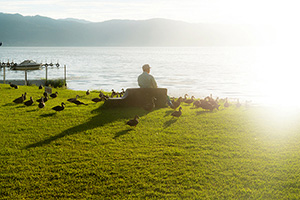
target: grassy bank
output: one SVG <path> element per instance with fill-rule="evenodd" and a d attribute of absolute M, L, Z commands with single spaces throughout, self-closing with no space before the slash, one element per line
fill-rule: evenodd
<path fill-rule="evenodd" d="M 63 89 L 53 89 L 58 92 L 58 97 L 47 102 L 45 108 L 39 110 L 36 101 L 33 106 L 26 107 L 22 104 L 16 104 L 11 101 L 25 92 L 35 100 L 41 97 L 43 92 L 36 86 L 22 86 L 18 89 L 12 89 L 7 85 L 0 84 L 0 199 L 148 199 L 300 199 L 300 185 L 299 181 L 300 171 L 300 125 L 298 124 L 300 117 L 299 113 L 290 114 L 284 111 L 278 112 L 271 109 L 244 106 L 237 108 L 233 105 L 228 108 L 220 107 L 220 111 L 208 112 L 201 109 L 193 109 L 190 105 L 182 104 L 183 114 L 179 119 L 170 116 L 173 110 L 165 108 L 149 112 L 136 108 L 104 109 L 101 103 L 94 103 L 90 100 L 99 95 L 95 90 L 88 97 L 84 91 L 75 91 Z M 126 122 L 137 114 L 140 116 L 140 123 L 134 128 L 127 126 Z M 81 101 L 88 104 L 79 106 L 70 103 L 65 100 L 74 97 L 78 94 Z M 62 102 L 66 103 L 66 109 L 57 113 L 50 109 Z"/>

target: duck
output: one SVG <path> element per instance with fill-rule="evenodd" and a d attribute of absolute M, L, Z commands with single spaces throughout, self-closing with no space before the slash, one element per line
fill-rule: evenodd
<path fill-rule="evenodd" d="M 120 89 L 122 90 L 121 94 L 124 95 L 125 93 L 125 92 L 124 88 Z"/>
<path fill-rule="evenodd" d="M 204 100 L 200 100 L 200 105 L 198 106 L 205 110 L 209 110 L 212 111 L 216 108 L 218 111 L 219 109 L 219 105 L 213 105 L 208 101 Z"/>
<path fill-rule="evenodd" d="M 55 93 L 50 94 L 50 97 L 55 98 L 56 98 L 58 94 L 57 90 Z"/>
<path fill-rule="evenodd" d="M 112 98 L 117 95 L 117 92 L 114 91 L 114 89 L 112 89 L 111 98 Z"/>
<path fill-rule="evenodd" d="M 175 101 L 173 101 L 171 106 L 170 107 L 175 110 L 176 109 L 178 108 L 183 100 L 183 99 L 184 98 L 180 97 Z"/>
<path fill-rule="evenodd" d="M 51 108 L 53 109 L 51 110 L 60 111 L 64 110 L 65 107 L 65 103 L 63 102 L 62 101 L 61 106 L 57 106 Z"/>
<path fill-rule="evenodd" d="M 24 100 L 25 102 L 26 98 L 27 93 L 25 91 L 24 96 Z"/>
<path fill-rule="evenodd" d="M 197 100 L 193 102 L 193 106 L 197 108 L 199 108 L 201 103 L 200 100 Z"/>
<path fill-rule="evenodd" d="M 224 107 L 229 107 L 230 105 L 228 101 L 228 98 L 225 99 Z"/>
<path fill-rule="evenodd" d="M 190 104 L 194 102 L 195 97 L 193 96 L 192 95 L 191 99 L 186 99 L 184 102 L 188 104 Z"/>
<path fill-rule="evenodd" d="M 42 100 L 44 103 L 48 101 L 49 97 L 48 99 L 48 95 L 47 97 L 40 97 L 42 98 L 35 100 L 40 103 Z"/>
<path fill-rule="evenodd" d="M 135 115 L 134 119 L 132 119 L 126 122 L 127 125 L 136 127 L 136 126 L 139 122 L 138 118 L 139 120 L 139 116 L 137 115 Z"/>
<path fill-rule="evenodd" d="M 29 98 L 31 99 L 23 103 L 25 104 L 23 105 L 30 106 L 33 104 L 33 98 L 31 97 Z"/>
<path fill-rule="evenodd" d="M 102 99 L 100 98 L 93 98 L 92 101 L 96 103 L 102 101 Z"/>
<path fill-rule="evenodd" d="M 87 104 L 86 104 L 78 100 L 73 100 L 75 101 L 70 102 L 75 104 L 78 105 L 89 105 Z"/>
<path fill-rule="evenodd" d="M 152 97 L 150 102 L 146 103 L 143 107 L 146 111 L 152 111 L 155 107 L 155 101 L 158 100 L 154 97 Z"/>
<path fill-rule="evenodd" d="M 187 96 L 190 96 L 187 94 L 185 94 L 183 99 L 183 103 L 186 99 L 187 101 Z"/>
<path fill-rule="evenodd" d="M 180 117 L 182 113 L 181 109 L 182 111 L 182 106 L 181 108 L 180 106 L 178 111 L 173 111 L 175 112 L 171 113 L 171 116 L 176 117 Z"/>
<path fill-rule="evenodd" d="M 241 107 L 242 104 L 239 102 L 239 99 L 237 99 L 236 107 L 238 108 Z"/>
<path fill-rule="evenodd" d="M 10 87 L 17 89 L 18 89 L 18 86 L 15 84 L 13 84 L 10 82 L 9 81 Z"/>
<path fill-rule="evenodd" d="M 40 84 L 39 89 L 43 89 L 43 86 L 41 85 Z"/>
<path fill-rule="evenodd" d="M 110 97 L 104 94 L 104 93 L 100 91 L 99 97 L 103 100 L 106 100 Z"/>
<path fill-rule="evenodd" d="M 86 93 L 86 95 L 89 95 L 90 94 L 90 90 L 87 90 Z"/>
<path fill-rule="evenodd" d="M 48 95 L 47 91 L 46 93 L 45 91 L 43 94 L 44 97 L 47 97 Z"/>
<path fill-rule="evenodd" d="M 76 95 L 76 97 L 74 98 L 70 98 L 66 100 L 70 102 L 76 101 L 79 96 L 80 95 Z"/>
<path fill-rule="evenodd" d="M 14 103 L 24 103 L 22 102 L 26 99 L 24 99 L 24 94 L 22 94 L 21 97 L 19 97 L 13 100 Z"/>
<path fill-rule="evenodd" d="M 41 100 L 38 105 L 39 108 L 44 108 L 45 107 L 44 98 L 42 96 Z"/>

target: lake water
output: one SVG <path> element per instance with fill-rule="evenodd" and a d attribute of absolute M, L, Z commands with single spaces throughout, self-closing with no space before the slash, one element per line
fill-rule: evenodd
<path fill-rule="evenodd" d="M 27 59 L 31 59 L 42 63 L 59 62 L 62 66 L 59 68 L 54 67 L 48 69 L 48 79 L 64 78 L 64 72 L 63 65 L 67 66 L 67 80 L 68 88 L 75 90 L 98 90 L 102 89 L 106 91 L 114 90 L 119 91 L 123 88 L 133 88 L 138 87 L 137 82 L 137 77 L 142 71 L 141 66 L 146 63 L 150 64 L 151 68 L 151 74 L 155 77 L 159 87 L 167 88 L 169 95 L 177 97 L 186 94 L 193 95 L 198 98 L 207 96 L 211 94 L 215 97 L 237 99 L 238 97 L 241 101 L 250 100 L 256 102 L 262 102 L 266 96 L 273 96 L 270 92 L 271 85 L 276 84 L 277 77 L 282 75 L 271 62 L 266 62 L 266 60 L 274 59 L 274 54 L 269 52 L 266 48 L 256 47 L 0 47 L 0 58 L 1 62 L 13 61 L 19 63 Z M 13 79 L 20 79 L 24 80 L 24 72 L 7 70 L 6 73 L 6 80 Z M 38 79 L 45 78 L 45 69 L 28 72 L 28 79 Z M 0 75 L 0 79 L 3 79 L 3 71 L 1 70 Z"/>

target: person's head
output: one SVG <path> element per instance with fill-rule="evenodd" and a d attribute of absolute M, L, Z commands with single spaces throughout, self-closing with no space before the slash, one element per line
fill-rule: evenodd
<path fill-rule="evenodd" d="M 149 64 L 144 64 L 142 67 L 143 71 L 149 73 L 150 72 L 150 68 Z"/>

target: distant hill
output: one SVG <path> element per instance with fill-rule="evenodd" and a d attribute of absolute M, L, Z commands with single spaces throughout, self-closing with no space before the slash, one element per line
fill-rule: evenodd
<path fill-rule="evenodd" d="M 23 16 L 19 14 L 8 14 L 0 13 L 0 42 L 3 42 L 3 46 L 202 46 L 247 45 L 256 44 L 259 40 L 255 34 L 255 30 L 249 26 L 233 25 L 205 24 L 195 24 L 178 21 L 163 19 L 135 20 L 113 20 L 96 23 L 73 19 L 57 20 L 41 16 Z"/>

